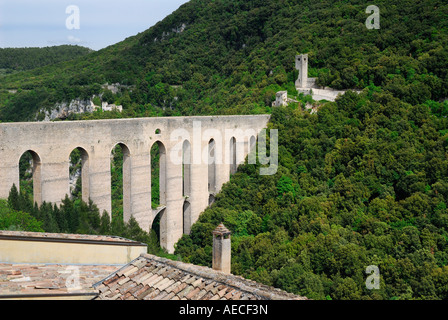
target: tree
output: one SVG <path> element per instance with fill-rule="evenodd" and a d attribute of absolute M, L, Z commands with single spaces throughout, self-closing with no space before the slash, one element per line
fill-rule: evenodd
<path fill-rule="evenodd" d="M 61 214 L 66 217 L 67 221 L 67 231 L 70 233 L 76 233 L 77 230 L 79 226 L 79 213 L 74 207 L 73 203 L 68 196 L 67 194 L 66 196 L 62 202 L 61 209 Z"/>
<path fill-rule="evenodd" d="M 100 228 L 99 233 L 105 235 L 106 235 L 110 234 L 111 230 L 110 215 L 104 210 L 101 216 L 100 224 Z"/>
<path fill-rule="evenodd" d="M 43 232 L 42 223 L 33 217 L 31 214 L 16 210 L 12 208 L 9 203 L 3 200 L 0 200 L 0 230 L 13 230 L 24 231 L 39 232 Z"/>
<path fill-rule="evenodd" d="M 20 206 L 19 201 L 19 194 L 17 188 L 15 184 L 14 183 L 9 193 L 8 199 L 8 203 L 11 209 L 19 210 Z"/>

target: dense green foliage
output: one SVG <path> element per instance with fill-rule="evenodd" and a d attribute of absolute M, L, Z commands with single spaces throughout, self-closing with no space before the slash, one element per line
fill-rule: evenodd
<path fill-rule="evenodd" d="M 232 272 L 315 299 L 448 299 L 448 293 L 448 163 L 448 118 L 434 116 L 426 105 L 410 105 L 388 94 L 365 91 L 361 96 L 349 91 L 335 102 L 322 105 L 316 115 L 302 112 L 300 108 L 287 107 L 274 110 L 270 127 L 279 131 L 279 165 L 277 173 L 271 176 L 260 176 L 256 165 L 243 165 L 217 196 L 216 202 L 202 214 L 189 236 L 185 236 L 178 242 L 176 252 L 186 260 L 196 264 L 211 265 L 212 230 L 222 221 L 232 232 Z M 369 264 L 380 267 L 380 290 L 366 290 L 366 268 Z"/>
<path fill-rule="evenodd" d="M 379 0 L 374 3 L 380 8 L 381 26 L 380 30 L 368 30 L 365 26 L 367 4 L 363 1 L 319 0 L 192 0 L 150 29 L 115 45 L 73 60 L 0 77 L 0 121 L 31 120 L 40 108 L 50 108 L 57 102 L 101 94 L 96 100 L 123 105 L 124 113 L 99 111 L 86 115 L 71 116 L 68 120 L 171 115 L 272 113 L 270 128 L 279 130 L 279 168 L 274 176 L 259 176 L 258 165 L 243 165 L 216 197 L 216 202 L 202 214 L 189 235 L 179 241 L 175 252 L 186 261 L 204 265 L 211 265 L 212 230 L 222 221 L 232 232 L 232 269 L 234 273 L 315 299 L 448 299 L 448 102 L 442 102 L 448 95 L 448 4 L 441 0 Z M 45 204 L 38 209 L 22 200 L 18 206 L 0 204 L 1 222 L 8 228 L 23 228 L 12 220 L 29 219 L 16 212 L 28 212 L 46 231 L 112 233 L 130 238 L 142 237 L 157 251 L 156 237 L 140 230 L 132 218 L 129 225 L 122 223 L 122 150 L 118 148 L 112 163 L 113 217 L 110 227 L 93 205 L 66 198 L 60 208 Z M 303 112 L 301 102 L 273 110 L 270 106 L 276 91 L 287 90 L 290 96 L 296 96 L 294 58 L 297 53 L 309 53 L 309 77 L 317 77 L 318 84 L 339 89 L 353 88 L 365 90 L 360 96 L 349 91 L 335 102 L 321 105 L 316 115 Z M 381 277 L 380 290 L 368 290 L 365 285 L 368 265 L 378 265 Z M 105 90 L 102 84 L 118 82 L 124 86 L 117 95 Z M 24 180 L 21 190 L 31 189 L 25 159 L 21 164 Z M 157 177 L 157 150 L 152 152 L 153 176 Z M 159 202 L 157 192 L 153 192 L 153 207 Z M 298 101 L 309 102 L 309 97 L 298 96 Z"/>
<path fill-rule="evenodd" d="M 84 56 L 93 51 L 92 50 L 84 47 L 69 45 L 63 45 L 59 46 L 38 48 L 0 48 L 0 74 L 7 74 L 25 70 L 29 70 L 65 61 L 67 61 Z"/>
<path fill-rule="evenodd" d="M 37 220 L 31 214 L 13 209 L 6 200 L 0 199 L 0 230 L 30 231 L 35 232 L 43 232 L 42 226 L 42 222 Z"/>
<path fill-rule="evenodd" d="M 368 30 L 365 26 L 367 3 L 359 0 L 344 1 L 336 0 L 304 1 L 300 0 L 192 0 L 148 30 L 117 44 L 75 60 L 19 73 L 0 79 L 0 89 L 22 89 L 16 94 L 1 93 L 0 114 L 3 121 L 13 121 L 31 119 L 40 107 L 52 107 L 54 103 L 81 97 L 85 98 L 102 92 L 101 85 L 107 82 L 128 85 L 115 99 L 126 109 L 122 116 L 133 117 L 153 115 L 240 114 L 269 112 L 272 99 L 278 89 L 287 89 L 292 94 L 296 93 L 293 84 L 298 72 L 294 67 L 294 56 L 298 53 L 309 53 L 310 76 L 318 77 L 318 84 L 339 88 L 363 88 L 369 85 L 374 85 L 409 103 L 415 104 L 448 96 L 448 75 L 446 67 L 448 63 L 448 4 L 441 0 L 425 0 L 417 2 L 410 0 L 378 0 L 375 4 L 380 8 L 381 26 L 380 30 Z"/>

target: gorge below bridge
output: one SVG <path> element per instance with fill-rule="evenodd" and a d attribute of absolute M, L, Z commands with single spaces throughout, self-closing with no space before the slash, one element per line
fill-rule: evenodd
<path fill-rule="evenodd" d="M 91 199 L 101 212 L 112 213 L 111 161 L 112 151 L 119 144 L 123 152 L 123 216 L 126 222 L 133 216 L 143 230 L 149 231 L 156 216 L 160 213 L 160 245 L 169 252 L 174 252 L 174 245 L 184 233 L 188 234 L 201 212 L 209 206 L 214 196 L 229 179 L 256 144 L 257 135 L 267 126 L 269 115 L 259 115 L 237 116 L 172 117 L 102 120 L 45 122 L 0 123 L 0 198 L 7 199 L 12 185 L 20 186 L 19 163 L 23 153 L 29 152 L 32 156 L 33 197 L 38 206 L 44 202 L 60 205 L 65 196 L 70 193 L 70 153 L 77 148 L 81 155 L 82 199 L 87 202 Z M 160 207 L 151 208 L 151 147 L 157 143 L 159 147 L 159 179 Z"/>

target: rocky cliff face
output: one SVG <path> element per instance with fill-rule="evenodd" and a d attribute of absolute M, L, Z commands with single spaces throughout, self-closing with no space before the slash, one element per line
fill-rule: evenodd
<path fill-rule="evenodd" d="M 81 100 L 77 99 L 72 101 L 69 103 L 65 102 L 56 104 L 53 108 L 49 110 L 43 109 L 39 110 L 38 114 L 36 116 L 36 120 L 41 121 L 49 121 L 57 119 L 65 119 L 71 114 L 83 113 L 88 112 L 92 112 L 97 108 L 91 100 Z"/>
<path fill-rule="evenodd" d="M 98 106 L 93 103 L 92 99 L 85 100 L 75 99 L 69 103 L 65 102 L 56 104 L 53 108 L 49 110 L 45 109 L 41 109 L 36 115 L 35 119 L 38 121 L 51 121 L 57 119 L 65 119 L 71 114 L 78 114 L 92 112 L 98 109 L 102 109 L 104 111 L 111 111 L 116 110 L 122 112 L 122 106 L 118 106 L 114 104 L 109 104 L 106 102 L 102 102 L 102 106 Z"/>

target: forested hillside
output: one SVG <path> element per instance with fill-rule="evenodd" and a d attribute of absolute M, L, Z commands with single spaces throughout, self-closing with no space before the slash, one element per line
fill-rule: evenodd
<path fill-rule="evenodd" d="M 239 275 L 315 299 L 448 299 L 448 101 L 448 4 L 441 0 L 379 0 L 374 4 L 380 8 L 381 28 L 370 30 L 365 27 L 367 3 L 359 0 L 192 0 L 150 29 L 115 45 L 73 60 L 0 77 L 0 121 L 31 120 L 41 107 L 51 108 L 54 103 L 104 93 L 110 102 L 123 105 L 123 113 L 98 112 L 73 116 L 69 119 L 184 115 L 273 113 L 268 127 L 279 131 L 279 167 L 275 176 L 258 175 L 259 165 L 243 165 L 216 197 L 216 202 L 202 214 L 189 235 L 184 236 L 177 244 L 176 254 L 179 259 L 202 265 L 211 265 L 212 230 L 222 221 L 232 232 L 232 272 Z M 92 204 L 66 202 L 63 208 L 48 207 L 47 213 L 31 206 L 13 205 L 11 198 L 9 204 L 0 203 L 1 223 L 10 228 L 15 217 L 23 222 L 23 227 L 98 233 L 106 230 L 151 242 L 151 250 L 158 250 L 156 240 L 135 225 L 106 225 Z M 320 103 L 315 115 L 305 111 L 303 102 L 314 102 L 297 93 L 293 83 L 297 77 L 293 58 L 300 53 L 309 53 L 309 77 L 317 77 L 318 84 L 335 88 L 364 90 L 360 95 L 349 91 L 334 102 Z M 281 108 L 270 108 L 278 90 L 286 90 L 300 102 Z M 379 266 L 380 289 L 366 289 L 366 268 L 370 265 Z M 120 203 L 120 161 L 113 160 L 112 166 L 114 203 Z M 63 209 L 72 207 L 79 211 L 73 228 L 63 221 L 53 223 Z M 104 83 L 118 83 L 124 86 L 117 94 L 104 91 Z"/>
<path fill-rule="evenodd" d="M 84 47 L 69 45 L 58 46 L 39 48 L 35 47 L 29 48 L 0 48 L 0 75 L 8 74 L 20 71 L 33 69 L 74 59 L 86 55 L 93 50 Z"/>
<path fill-rule="evenodd" d="M 192 0 L 148 30 L 117 44 L 73 61 L 21 73 L 0 79 L 0 89 L 23 89 L 19 94 L 0 93 L 0 119 L 4 121 L 28 120 L 42 107 L 52 107 L 55 102 L 87 97 L 101 92 L 101 85 L 107 82 L 136 86 L 131 90 L 125 90 L 115 97 L 116 102 L 123 105 L 126 117 L 154 115 L 231 114 L 268 112 L 275 93 L 278 89 L 287 89 L 292 94 L 296 93 L 293 83 L 298 73 L 294 67 L 294 56 L 298 53 L 309 53 L 310 76 L 318 77 L 319 84 L 337 88 L 363 88 L 372 84 L 409 103 L 420 103 L 429 99 L 437 100 L 448 96 L 448 75 L 446 67 L 448 60 L 448 4 L 441 0 L 425 0 L 416 2 L 412 0 L 380 0 L 375 3 L 380 9 L 381 29 L 367 30 L 365 23 L 367 17 L 365 1 L 312 0 Z"/>
<path fill-rule="evenodd" d="M 359 95 L 350 91 L 333 103 L 327 103 L 314 115 L 293 107 L 277 108 L 272 115 L 271 129 L 279 129 L 279 168 L 274 176 L 261 176 L 256 165 L 243 165 L 217 196 L 216 202 L 201 215 L 189 236 L 185 236 L 178 242 L 176 252 L 185 260 L 196 264 L 211 265 L 212 230 L 221 222 L 232 231 L 232 272 L 271 285 L 314 299 L 448 299 L 448 136 L 448 119 L 432 113 L 426 105 L 410 105 L 388 94 L 369 91 Z M 380 289 L 366 289 L 366 268 L 371 264 L 380 269 Z"/>

